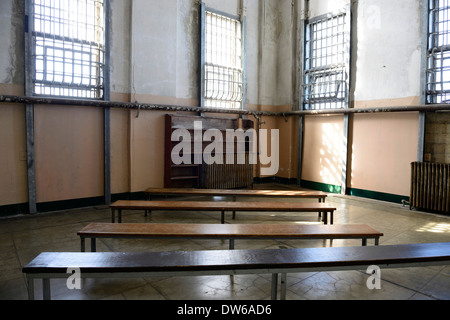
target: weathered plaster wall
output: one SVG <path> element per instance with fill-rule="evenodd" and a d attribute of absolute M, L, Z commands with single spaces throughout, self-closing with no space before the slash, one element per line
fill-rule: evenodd
<path fill-rule="evenodd" d="M 351 107 L 393 106 L 418 104 L 420 93 L 420 71 L 421 13 L 420 1 L 400 0 L 395 1 L 379 0 L 316 0 L 312 1 L 268 0 L 205 0 L 206 6 L 235 15 L 243 10 L 246 17 L 246 105 L 248 110 L 288 111 L 297 107 L 301 48 L 303 39 L 299 31 L 303 19 L 339 11 L 351 3 L 353 12 L 353 33 Z M 111 100 L 193 106 L 198 106 L 199 0 L 111 0 Z M 36 170 L 38 201 L 46 202 L 103 196 L 102 137 L 102 112 L 96 109 L 61 106 L 36 106 L 35 118 L 36 124 Z M 413 161 L 417 152 L 418 114 L 378 115 L 360 115 L 350 118 L 348 181 L 346 187 L 403 195 L 409 193 L 409 162 Z M 142 191 L 149 186 L 163 186 L 163 112 L 111 110 L 112 194 Z M 1 104 L 0 112 L 0 206 L 27 203 L 26 143 L 24 106 Z M 306 117 L 302 180 L 339 186 L 345 152 L 342 148 L 343 117 Z M 24 1 L 2 0 L 0 4 L 0 42 L 5 45 L 0 46 L 0 94 L 24 95 Z M 262 117 L 263 128 L 280 130 L 280 169 L 276 176 L 289 179 L 297 179 L 298 123 L 296 118 L 276 118 Z M 448 161 L 443 117 L 437 114 L 428 118 L 426 152 L 432 153 L 432 160 Z"/>

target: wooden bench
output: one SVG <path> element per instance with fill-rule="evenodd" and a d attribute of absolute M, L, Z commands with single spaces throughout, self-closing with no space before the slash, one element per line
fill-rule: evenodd
<path fill-rule="evenodd" d="M 96 252 L 96 238 L 121 238 L 144 239 L 204 239 L 229 240 L 229 249 L 234 250 L 234 240 L 253 239 L 257 240 L 266 239 L 282 239 L 286 240 L 303 239 L 361 239 L 363 247 L 367 245 L 367 239 L 374 239 L 375 245 L 379 245 L 379 238 L 384 234 L 366 225 L 358 225 L 354 224 L 340 225 L 297 225 L 275 224 L 127 224 L 105 223 L 91 223 L 77 233 L 81 241 L 81 251 L 85 253 L 85 238 L 91 239 L 91 252 Z"/>
<path fill-rule="evenodd" d="M 237 202 L 219 201 L 220 202 L 212 201 L 145 201 L 123 200 L 119 200 L 110 205 L 112 216 L 112 223 L 115 223 L 115 212 L 117 209 L 118 215 L 118 222 L 122 223 L 122 210 L 178 210 L 211 211 L 217 211 L 221 212 L 221 223 L 224 224 L 225 220 L 225 211 L 264 211 L 269 212 L 273 211 L 282 212 L 324 212 L 323 220 L 324 224 L 328 223 L 327 213 L 330 213 L 330 224 L 333 224 L 333 214 L 336 208 L 325 203 L 277 202 L 247 202 L 241 201 Z"/>
<path fill-rule="evenodd" d="M 281 298 L 284 299 L 286 294 L 286 273 L 334 271 L 341 270 L 366 270 L 370 266 L 375 265 L 381 268 L 421 267 L 432 265 L 450 265 L 450 242 L 444 243 L 411 244 L 401 245 L 354 247 L 339 247 L 283 249 L 240 250 L 175 251 L 171 252 L 138 252 L 118 253 L 110 252 L 66 253 L 58 252 L 42 253 L 23 268 L 23 272 L 27 279 L 29 299 L 34 299 L 34 279 L 43 279 L 43 299 L 51 299 L 50 284 L 50 279 L 59 278 L 67 278 L 72 275 L 67 273 L 69 268 L 78 268 L 80 278 L 129 278 L 159 276 L 195 276 L 218 275 L 257 274 L 272 274 L 272 282 L 271 295 L 272 299 L 277 299 L 278 274 L 282 274 L 281 289 Z"/>
<path fill-rule="evenodd" d="M 246 189 L 207 189 L 185 188 L 149 188 L 144 191 L 146 195 L 147 200 L 153 200 L 152 196 L 205 196 L 231 197 L 235 202 L 237 197 L 260 197 L 271 198 L 275 197 L 303 199 L 308 198 L 318 199 L 318 203 L 324 203 L 327 197 L 326 193 L 319 191 L 282 190 L 268 190 Z M 235 217 L 235 211 L 233 211 L 233 220 Z M 319 213 L 320 218 L 321 213 Z"/>
<path fill-rule="evenodd" d="M 315 198 L 319 200 L 319 202 L 324 202 L 327 197 L 326 193 L 319 191 L 310 191 L 288 190 L 268 190 L 246 189 L 202 189 L 180 188 L 149 188 L 144 191 L 147 195 L 149 201 L 152 195 L 172 195 L 195 196 L 207 196 L 236 197 L 240 196 L 249 197 L 278 197 L 301 198 Z"/>

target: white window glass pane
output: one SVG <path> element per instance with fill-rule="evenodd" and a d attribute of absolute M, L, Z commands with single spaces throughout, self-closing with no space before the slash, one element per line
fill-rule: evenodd
<path fill-rule="evenodd" d="M 34 11 L 33 30 L 36 73 L 34 79 L 34 94 L 41 95 L 53 95 L 75 97 L 86 97 L 101 98 L 103 96 L 92 94 L 96 92 L 102 93 L 103 79 L 104 57 L 104 34 L 105 22 L 103 13 L 104 9 L 103 0 L 64 0 L 52 1 L 32 0 Z"/>

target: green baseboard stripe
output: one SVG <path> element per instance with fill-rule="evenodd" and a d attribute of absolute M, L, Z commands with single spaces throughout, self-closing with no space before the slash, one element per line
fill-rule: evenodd
<path fill-rule="evenodd" d="M 354 188 L 347 188 L 347 195 L 383 201 L 400 204 L 404 201 L 409 201 L 409 196 L 404 196 L 386 193 L 379 192 L 360 189 Z M 337 194 L 341 194 L 342 187 L 323 183 L 303 180 L 301 182 L 301 186 L 305 188 L 315 190 Z"/>
<path fill-rule="evenodd" d="M 28 203 L 24 203 L 20 204 L 6 205 L 0 206 L 0 217 L 6 217 L 18 215 L 26 214 L 29 212 L 29 208 Z"/>
<path fill-rule="evenodd" d="M 55 211 L 66 210 L 89 207 L 105 205 L 105 200 L 102 196 L 100 197 L 93 197 L 89 198 L 75 199 L 56 201 L 40 203 L 37 203 L 37 209 L 38 213 L 52 212 Z M 28 202 L 23 204 L 19 204 L 0 206 L 0 217 L 10 217 L 29 213 Z M 112 202 L 123 199 L 130 200 L 144 200 L 145 196 L 144 192 L 134 192 L 130 193 L 126 193 L 114 194 L 110 197 Z"/>
<path fill-rule="evenodd" d="M 393 203 L 402 204 L 403 200 L 409 202 L 410 198 L 408 196 L 404 196 L 398 195 L 379 192 L 364 190 L 352 188 L 348 190 L 348 194 L 354 196 L 367 198 L 377 200 L 389 202 Z"/>
<path fill-rule="evenodd" d="M 40 203 L 37 204 L 37 208 L 40 213 L 96 206 L 100 206 L 105 204 L 104 197 L 93 197 L 91 198 L 77 199 Z M 349 195 L 377 200 L 390 202 L 399 204 L 403 201 L 409 201 L 409 197 L 385 193 L 352 188 L 347 188 L 347 194 Z M 339 186 L 305 180 L 301 180 L 301 187 L 314 190 L 337 194 L 341 194 L 341 187 Z M 21 204 L 17 204 L 0 206 L 0 217 L 8 217 L 25 214 L 28 214 L 28 203 Z M 133 192 L 129 193 L 113 194 L 111 198 L 112 202 L 123 199 L 132 200 L 144 200 L 145 196 L 144 192 Z M 255 183 L 267 183 L 274 182 L 289 185 L 295 185 L 296 180 L 292 179 L 287 179 L 276 177 L 270 177 L 255 179 Z"/>
<path fill-rule="evenodd" d="M 332 193 L 339 194 L 340 194 L 342 189 L 341 186 L 339 186 L 311 181 L 303 180 L 301 182 L 301 187 L 314 190 Z"/>

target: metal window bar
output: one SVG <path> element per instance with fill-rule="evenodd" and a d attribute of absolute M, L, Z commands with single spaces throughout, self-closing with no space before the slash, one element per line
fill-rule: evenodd
<path fill-rule="evenodd" d="M 33 0 L 32 5 L 33 69 L 33 94 L 39 96 L 56 96 L 95 99 L 103 99 L 105 92 L 104 84 L 105 70 L 105 9 L 103 0 Z"/>
<path fill-rule="evenodd" d="M 204 107 L 235 109 L 242 109 L 243 105 L 243 85 L 244 81 L 243 76 L 243 50 L 242 27 L 240 21 L 214 12 L 206 11 L 205 16 L 205 50 L 204 83 L 205 87 L 204 94 Z"/>
<path fill-rule="evenodd" d="M 346 13 L 342 13 L 337 15 L 320 17 L 311 21 L 306 24 L 305 45 L 305 64 L 303 88 L 303 105 L 305 110 L 334 109 L 348 108 L 349 72 L 349 36 L 348 29 L 346 25 Z"/>
<path fill-rule="evenodd" d="M 427 84 L 426 87 L 426 96 L 428 104 L 450 103 L 450 40 L 449 33 L 450 13 L 449 0 L 429 0 L 429 21 L 428 50 L 427 57 L 428 63 L 426 73 Z"/>

